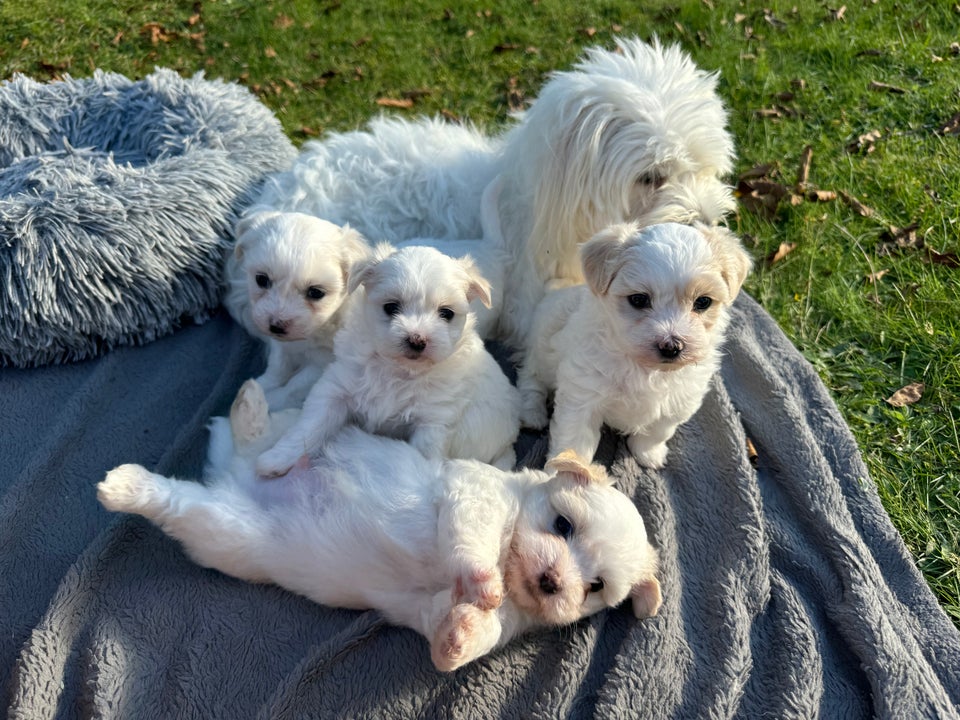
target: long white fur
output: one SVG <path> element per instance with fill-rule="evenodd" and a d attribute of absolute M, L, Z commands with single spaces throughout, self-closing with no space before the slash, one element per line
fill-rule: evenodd
<path fill-rule="evenodd" d="M 509 469 L 515 461 L 513 446 L 519 431 L 519 396 L 476 332 L 469 302 L 476 297 L 489 306 L 489 286 L 469 259 L 454 259 L 430 247 L 417 246 L 394 249 L 384 243 L 366 265 L 355 266 L 348 285 L 357 294 L 344 325 L 335 338 L 335 358 L 307 396 L 300 420 L 257 462 L 261 474 L 271 477 L 286 472 L 301 456 L 317 448 L 352 420 L 369 431 L 409 440 L 418 450 L 431 457 L 473 458 Z M 446 308 L 453 316 L 447 320 L 439 313 Z M 420 343 L 424 347 L 415 351 L 410 343 Z M 392 304 L 396 310 L 389 315 L 385 309 Z"/>
<path fill-rule="evenodd" d="M 534 319 L 530 345 L 517 379 L 523 402 L 521 418 L 526 426 L 542 427 L 547 424 L 546 397 L 554 391 L 554 408 L 550 426 L 550 455 L 569 448 L 586 458 L 592 458 L 597 448 L 603 423 L 626 434 L 629 448 L 641 464 L 658 469 L 666 462 L 668 440 L 699 408 L 720 363 L 720 348 L 729 319 L 729 308 L 752 264 L 736 237 L 725 229 L 698 225 L 660 224 L 641 229 L 635 222 L 610 226 L 581 247 L 587 284 L 551 291 L 541 302 Z M 706 299 L 707 308 L 696 309 Z"/>
<path fill-rule="evenodd" d="M 395 243 L 418 237 L 468 239 L 480 237 L 480 203 L 483 190 L 498 174 L 503 184 L 498 206 L 505 244 L 511 254 L 506 264 L 503 306 L 496 334 L 514 348 L 522 348 L 534 308 L 546 289 L 582 281 L 576 247 L 606 226 L 616 222 L 717 221 L 735 207 L 730 190 L 722 178 L 732 170 L 734 144 L 726 127 L 727 113 L 716 91 L 717 75 L 700 70 L 679 47 L 619 38 L 613 51 L 594 47 L 570 70 L 552 74 L 532 105 L 505 133 L 489 138 L 473 126 L 459 126 L 435 119 L 405 120 L 378 118 L 366 130 L 333 135 L 307 143 L 289 171 L 274 175 L 259 201 L 283 209 L 298 209 L 356 227 L 368 237 Z"/>
<path fill-rule="evenodd" d="M 268 416 L 266 401 L 255 381 L 249 381 L 240 392 L 229 417 L 213 420 L 206 484 L 163 477 L 137 465 L 123 465 L 109 472 L 98 486 L 98 498 L 107 509 L 144 515 L 181 543 L 197 563 L 249 581 L 272 582 L 328 606 L 381 610 L 390 621 L 416 630 L 428 639 L 435 666 L 449 672 L 536 626 L 567 624 L 630 597 L 637 617 L 655 615 L 660 605 L 656 552 L 648 543 L 642 519 L 629 499 L 611 486 L 603 471 L 572 456 L 559 457 L 549 474 L 541 471 L 504 472 L 475 461 L 427 459 L 408 444 L 347 428 L 318 455 L 275 482 L 265 483 L 256 476 L 252 459 L 296 418 L 296 410 Z M 563 513 L 571 529 L 566 538 L 557 533 L 559 515 Z"/>

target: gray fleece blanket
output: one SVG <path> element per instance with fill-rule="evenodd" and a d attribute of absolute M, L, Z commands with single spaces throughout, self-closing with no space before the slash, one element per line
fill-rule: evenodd
<path fill-rule="evenodd" d="M 756 718 L 956 717 L 960 691 L 960 637 L 923 581 L 884 511 L 847 427 L 813 370 L 753 299 L 740 295 L 721 375 L 699 413 L 676 435 L 667 468 L 658 472 L 639 469 L 614 435 L 605 435 L 600 455 L 640 509 L 662 558 L 663 609 L 657 618 L 637 622 L 627 607 L 612 609 L 570 627 L 533 633 L 450 675 L 433 670 L 425 640 L 412 631 L 388 626 L 377 613 L 329 609 L 272 586 L 251 585 L 193 565 L 175 543 L 140 517 L 110 515 L 97 504 L 94 486 L 113 465 L 134 461 L 168 474 L 198 477 L 204 459 L 207 418 L 225 413 L 239 384 L 262 368 L 261 350 L 225 314 L 142 347 L 117 350 L 99 359 L 65 366 L 0 370 L 0 454 L 0 687 L 11 718 L 71 718 L 545 717 Z M 545 438 L 525 434 L 518 453 L 525 463 L 542 463 Z M 757 450 L 754 464 L 747 455 L 747 437 Z"/>

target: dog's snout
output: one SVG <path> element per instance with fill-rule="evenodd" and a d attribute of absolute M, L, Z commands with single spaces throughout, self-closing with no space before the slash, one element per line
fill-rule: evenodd
<path fill-rule="evenodd" d="M 269 325 L 269 329 L 272 334 L 281 336 L 287 334 L 288 321 L 282 320 L 272 320 Z"/>
<path fill-rule="evenodd" d="M 540 576 L 539 583 L 540 590 L 545 594 L 552 595 L 557 593 L 560 591 L 561 585 L 559 576 L 556 571 L 552 569 L 549 569 Z"/>
<path fill-rule="evenodd" d="M 680 340 L 676 338 L 671 338 L 658 344 L 658 350 L 660 355 L 663 359 L 668 361 L 675 360 L 683 351 L 684 347 L 684 343 Z"/>
<path fill-rule="evenodd" d="M 409 349 L 417 353 L 423 352 L 427 345 L 427 340 L 422 336 L 418 334 L 413 334 L 408 336 L 406 342 Z"/>

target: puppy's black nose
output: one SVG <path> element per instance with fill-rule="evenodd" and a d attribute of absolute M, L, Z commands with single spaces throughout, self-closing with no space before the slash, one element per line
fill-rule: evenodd
<path fill-rule="evenodd" d="M 285 335 L 287 332 L 286 328 L 288 323 L 284 321 L 276 321 L 270 323 L 269 328 L 270 332 L 275 335 Z"/>
<path fill-rule="evenodd" d="M 555 570 L 549 569 L 541 575 L 539 582 L 539 588 L 544 594 L 553 595 L 560 591 L 560 580 L 558 575 Z"/>
<path fill-rule="evenodd" d="M 672 338 L 658 344 L 658 351 L 662 358 L 666 360 L 674 360 L 681 354 L 684 348 L 683 342 L 678 339 Z"/>
<path fill-rule="evenodd" d="M 407 337 L 406 343 L 409 349 L 417 353 L 423 352 L 427 345 L 427 340 L 420 335 L 416 334 Z"/>

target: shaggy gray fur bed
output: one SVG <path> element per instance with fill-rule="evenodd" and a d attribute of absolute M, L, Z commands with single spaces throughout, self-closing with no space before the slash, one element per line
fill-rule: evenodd
<path fill-rule="evenodd" d="M 242 86 L 196 77 L 184 79 L 171 70 L 159 69 L 140 82 L 120 75 L 98 72 L 93 77 L 41 84 L 20 75 L 0 85 L 0 365 L 29 366 L 87 358 L 118 345 L 145 343 L 173 330 L 186 318 L 202 320 L 219 301 L 222 253 L 237 215 L 248 203 L 266 174 L 285 167 L 296 153 L 273 114 Z"/>

